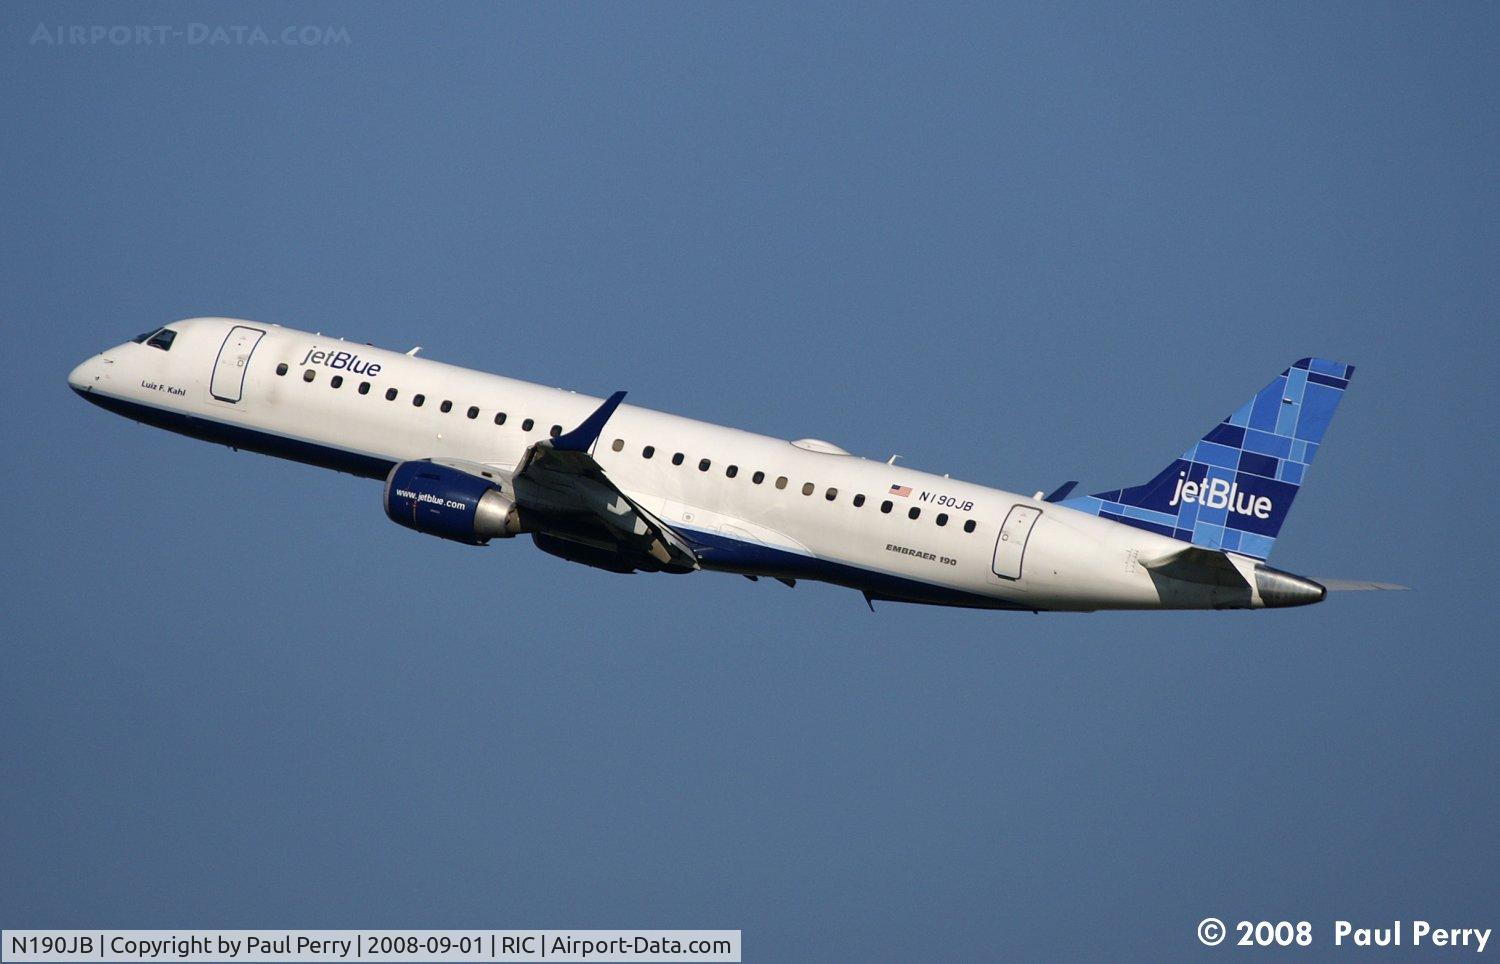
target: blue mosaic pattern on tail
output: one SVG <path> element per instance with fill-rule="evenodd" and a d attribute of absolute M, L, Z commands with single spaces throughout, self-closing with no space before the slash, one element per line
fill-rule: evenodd
<path fill-rule="evenodd" d="M 1146 484 L 1063 501 L 1061 505 L 1206 547 L 1231 551 L 1262 559 L 1267 558 L 1292 502 L 1353 373 L 1354 366 L 1309 357 L 1295 363 Z"/>

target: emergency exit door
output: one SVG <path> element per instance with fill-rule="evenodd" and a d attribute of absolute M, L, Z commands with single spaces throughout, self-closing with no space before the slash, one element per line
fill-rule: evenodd
<path fill-rule="evenodd" d="M 1033 527 L 1041 511 L 1028 506 L 1016 505 L 1009 512 L 999 534 L 994 552 L 992 570 L 996 576 L 1011 580 L 1018 580 L 1022 577 L 1025 548 Z"/>
<path fill-rule="evenodd" d="M 249 359 L 259 341 L 265 334 L 263 330 L 237 325 L 230 330 L 223 343 L 216 359 L 210 386 L 212 396 L 221 401 L 236 403 L 241 400 L 246 369 Z"/>

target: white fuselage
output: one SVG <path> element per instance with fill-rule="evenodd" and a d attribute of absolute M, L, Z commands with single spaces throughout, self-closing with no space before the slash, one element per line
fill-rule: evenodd
<path fill-rule="evenodd" d="M 824 442 L 795 443 L 625 404 L 611 416 L 591 454 L 618 488 L 668 525 L 694 538 L 767 548 L 767 563 L 722 568 L 754 575 L 820 579 L 862 590 L 874 598 L 1033 610 L 1090 610 L 1106 608 L 1209 608 L 1260 603 L 1203 583 L 1164 579 L 1143 564 L 1184 549 L 1182 542 L 1034 498 L 845 454 Z M 576 426 L 601 404 L 596 398 L 293 329 L 229 319 L 203 318 L 172 324 L 176 337 L 167 350 L 132 341 L 83 362 L 69 378 L 75 390 L 101 406 L 172 431 L 378 478 L 403 460 L 454 459 L 511 471 L 532 443 Z M 247 355 L 236 360 L 228 343 L 238 327 L 262 332 Z"/>

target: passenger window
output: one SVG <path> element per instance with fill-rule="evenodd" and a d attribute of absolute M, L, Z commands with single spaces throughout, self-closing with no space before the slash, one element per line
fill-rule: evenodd
<path fill-rule="evenodd" d="M 673 455 L 671 462 L 675 466 L 679 466 L 683 464 L 684 458 L 684 453 L 678 452 Z"/>
<path fill-rule="evenodd" d="M 615 452 L 623 451 L 624 443 L 623 439 L 616 438 L 612 444 L 611 449 Z"/>
<path fill-rule="evenodd" d="M 549 431 L 549 436 L 554 438 L 560 436 L 562 433 L 562 429 L 560 425 L 552 425 Z"/>
<path fill-rule="evenodd" d="M 646 459 L 651 459 L 654 455 L 655 451 L 654 446 L 648 445 L 642 449 L 642 457 Z"/>
<path fill-rule="evenodd" d="M 528 418 L 523 421 L 522 426 L 523 432 L 527 432 L 531 431 L 534 425 L 534 419 Z"/>
<path fill-rule="evenodd" d="M 920 515 L 921 510 L 917 507 L 913 507 L 909 510 L 908 515 L 909 519 L 916 520 Z"/>
<path fill-rule="evenodd" d="M 503 425 L 506 420 L 506 413 L 502 412 L 497 412 L 494 418 L 494 424 L 498 426 Z"/>
<path fill-rule="evenodd" d="M 336 375 L 331 378 L 330 387 L 335 389 L 340 388 L 343 382 L 343 379 L 341 375 Z"/>
<path fill-rule="evenodd" d="M 729 465 L 726 469 L 726 477 L 731 478 L 735 478 L 738 473 L 738 467 L 735 465 Z"/>
<path fill-rule="evenodd" d="M 393 401 L 397 398 L 398 392 L 397 388 L 392 387 L 387 390 L 385 394 L 386 400 Z"/>
<path fill-rule="evenodd" d="M 971 533 L 975 531 L 976 524 L 974 519 L 969 519 L 964 524 L 964 532 Z"/>
<path fill-rule="evenodd" d="M 788 483 L 788 477 L 782 476 L 777 478 L 775 483 L 775 487 L 780 490 L 785 489 Z"/>
<path fill-rule="evenodd" d="M 440 411 L 443 413 L 447 413 L 451 412 L 453 405 L 451 400 L 444 400 L 440 406 Z"/>
<path fill-rule="evenodd" d="M 765 480 L 765 473 L 762 471 L 756 471 L 752 476 L 752 484 L 759 485 Z"/>
<path fill-rule="evenodd" d="M 480 409 L 476 406 L 471 406 L 467 411 L 467 417 L 472 420 L 477 418 Z"/>
<path fill-rule="evenodd" d="M 865 496 L 862 494 L 856 494 L 853 498 L 853 505 L 856 507 L 862 507 L 865 502 Z"/>
<path fill-rule="evenodd" d="M 369 393 L 371 386 L 370 382 L 361 382 L 358 389 L 359 394 L 366 395 Z"/>
<path fill-rule="evenodd" d="M 146 344 L 152 347 L 158 348 L 165 351 L 169 351 L 175 338 L 176 332 L 170 329 L 164 328 L 153 336 L 147 340 Z"/>
<path fill-rule="evenodd" d="M 836 500 L 838 492 L 836 488 L 831 487 L 826 490 L 825 496 L 826 500 L 831 502 Z"/>
<path fill-rule="evenodd" d="M 888 514 L 892 511 L 893 505 L 891 501 L 887 500 L 882 502 L 880 509 L 882 513 Z"/>
<path fill-rule="evenodd" d="M 314 381 L 316 374 L 314 369 L 309 368 L 304 370 L 303 379 L 305 382 L 310 383 Z"/>
<path fill-rule="evenodd" d="M 944 513 L 940 513 L 936 518 L 936 524 L 940 527 L 946 526 L 948 519 L 948 515 Z"/>
<path fill-rule="evenodd" d="M 413 403 L 414 407 L 421 407 L 425 402 L 425 395 L 418 393 L 413 398 Z"/>
<path fill-rule="evenodd" d="M 279 363 L 276 369 L 276 374 L 279 376 L 283 376 L 287 374 L 288 366 L 286 363 Z"/>
<path fill-rule="evenodd" d="M 709 469 L 711 464 L 710 460 L 705 458 L 700 460 L 698 467 L 701 472 L 707 472 Z"/>
<path fill-rule="evenodd" d="M 803 496 L 809 496 L 813 494 L 815 487 L 813 483 L 810 482 L 803 484 L 802 491 Z"/>

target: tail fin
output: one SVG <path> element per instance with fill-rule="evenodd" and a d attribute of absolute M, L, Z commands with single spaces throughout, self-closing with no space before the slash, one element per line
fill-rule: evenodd
<path fill-rule="evenodd" d="M 1304 358 L 1291 366 L 1147 483 L 1062 502 L 1069 507 L 1213 549 L 1227 550 L 1266 559 L 1355 368 L 1318 358 Z"/>

